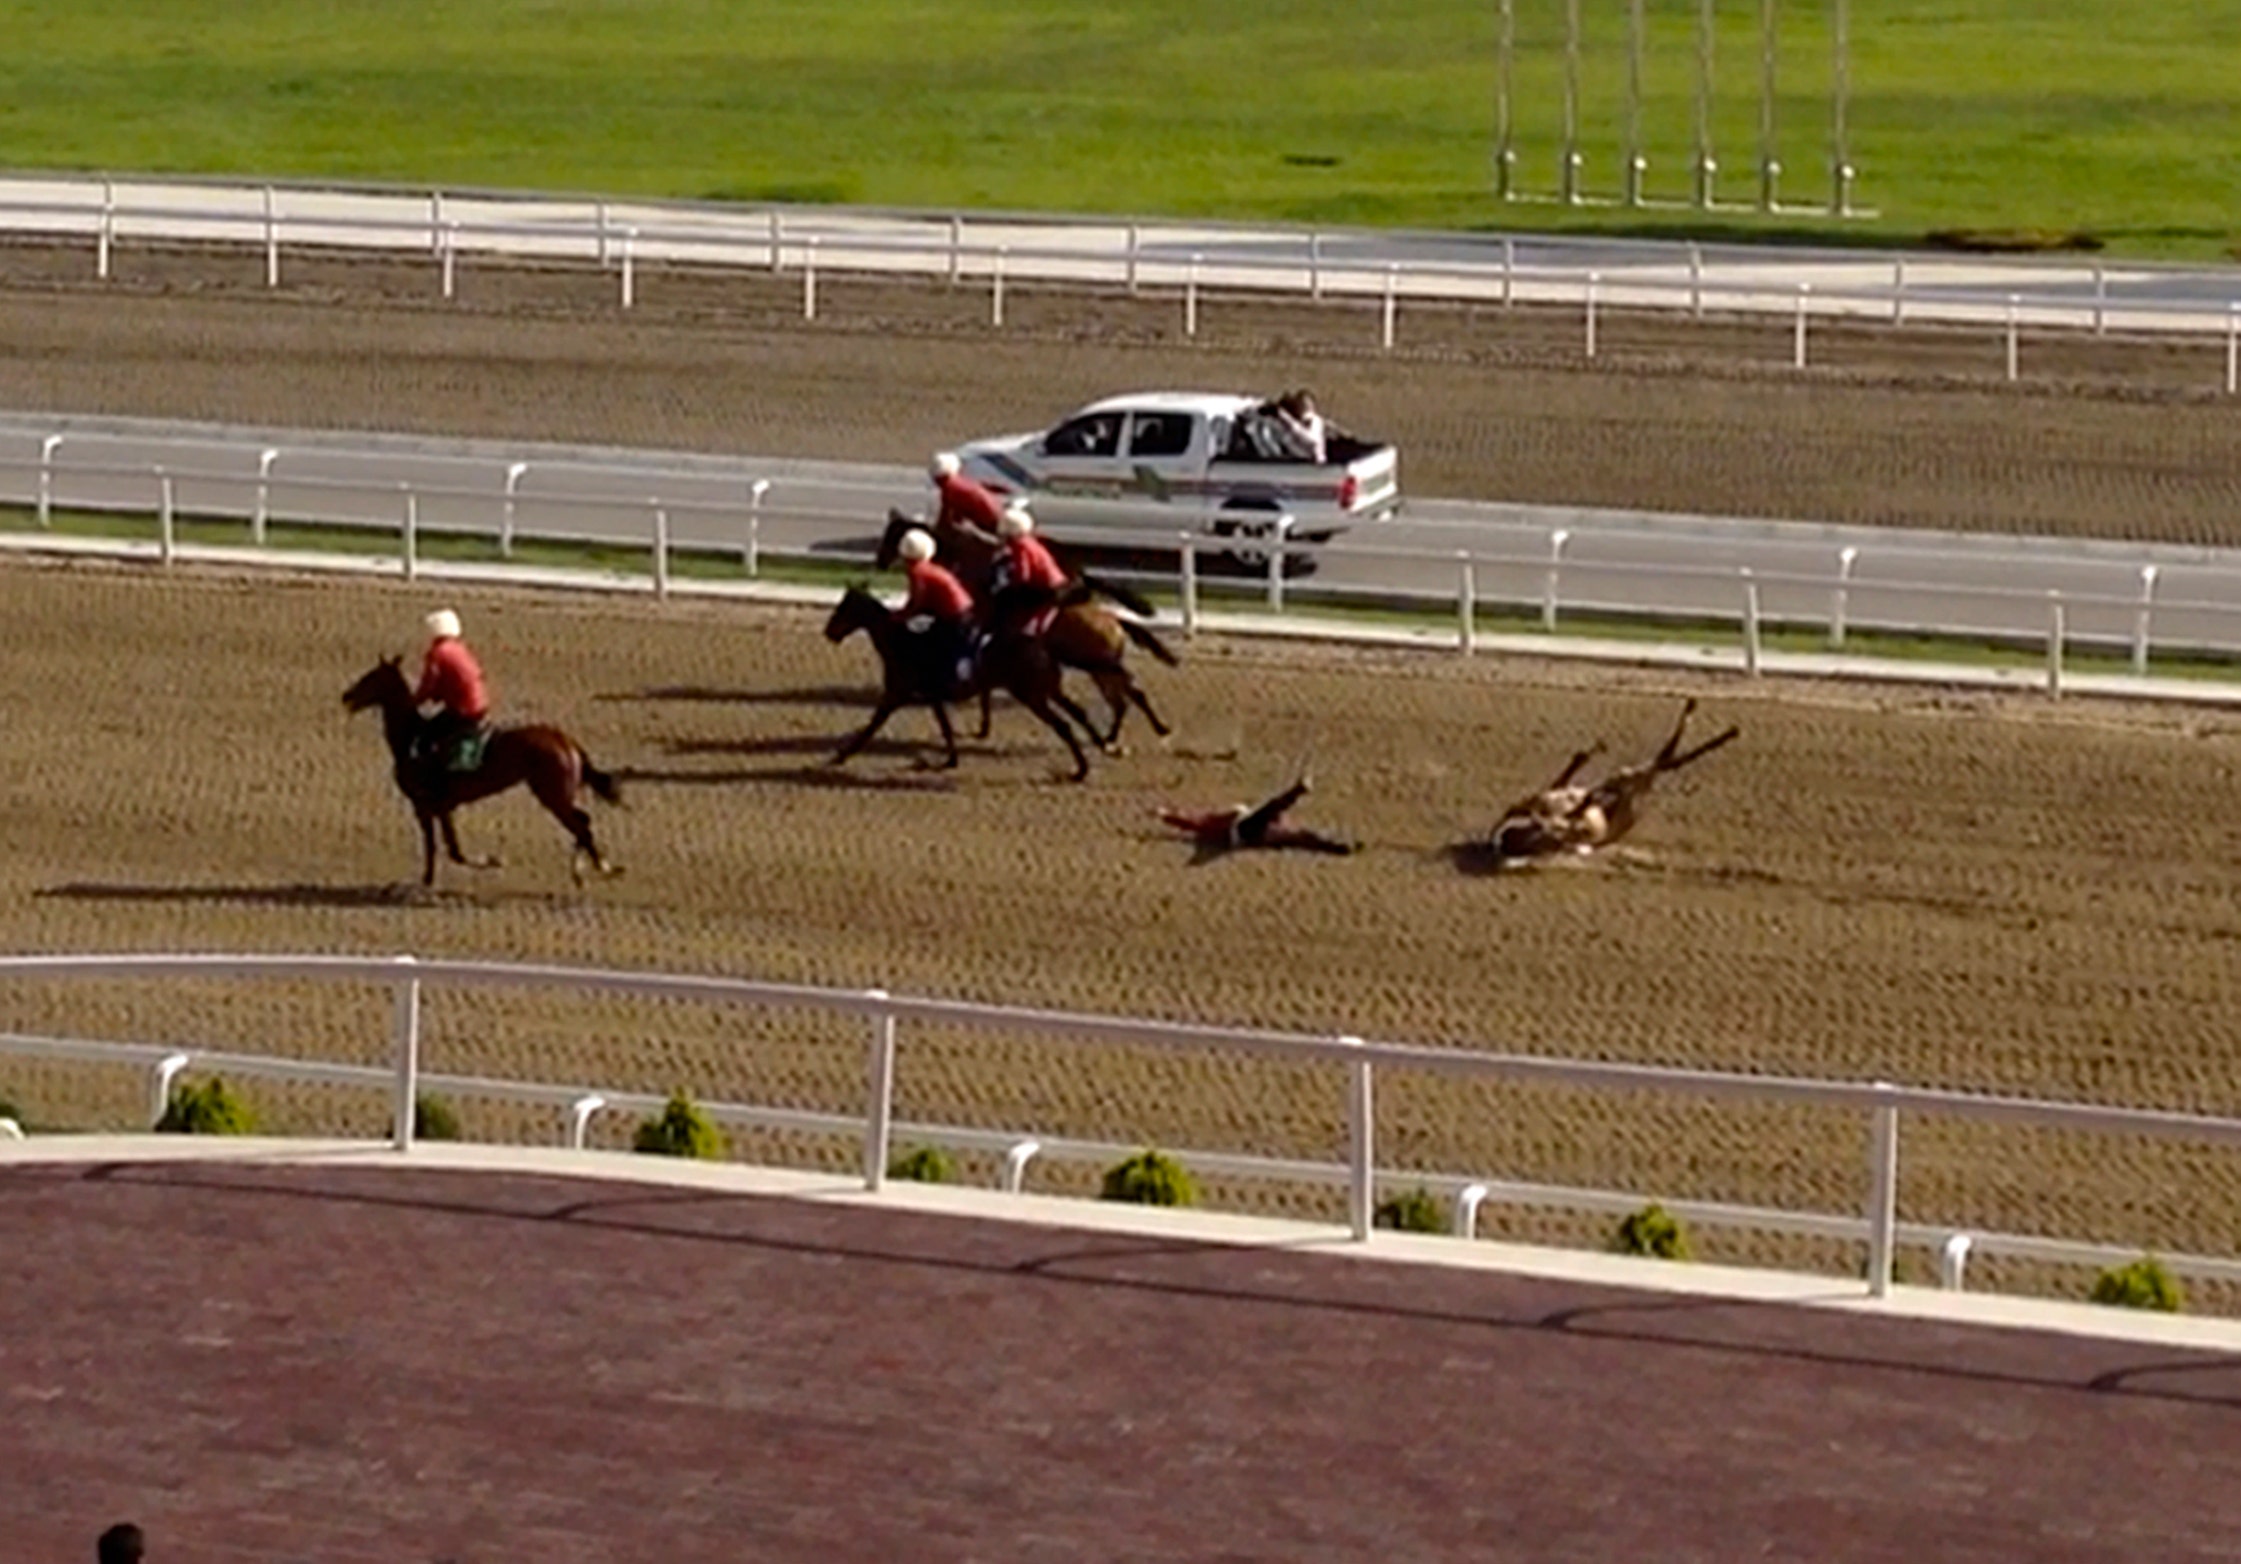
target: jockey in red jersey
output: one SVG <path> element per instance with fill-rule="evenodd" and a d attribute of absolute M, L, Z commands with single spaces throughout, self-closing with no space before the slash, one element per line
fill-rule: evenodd
<path fill-rule="evenodd" d="M 952 572 L 934 560 L 935 542 L 927 531 L 915 527 L 904 534 L 897 549 L 904 563 L 909 587 L 905 602 L 894 612 L 897 620 L 915 632 L 941 636 L 947 663 L 953 664 L 960 684 L 969 678 L 974 650 L 974 606 L 969 592 Z"/>
<path fill-rule="evenodd" d="M 1310 791 L 1310 780 L 1303 776 L 1289 788 L 1253 809 L 1241 804 L 1214 811 L 1156 810 L 1163 822 L 1194 837 L 1203 853 L 1216 853 L 1244 848 L 1297 849 L 1344 856 L 1355 852 L 1354 844 L 1283 822 L 1284 815 Z"/>
<path fill-rule="evenodd" d="M 429 641 L 415 698 L 418 703 L 438 707 L 423 727 L 422 750 L 440 770 L 471 771 L 479 760 L 489 712 L 483 671 L 462 638 L 459 617 L 449 609 L 429 613 L 424 622 Z"/>
<path fill-rule="evenodd" d="M 1047 587 L 1054 593 L 1062 592 L 1070 585 L 1069 578 L 1045 545 L 1034 534 L 1034 522 L 1026 500 L 1014 500 L 1005 507 L 998 525 L 998 532 L 1006 543 L 1002 579 L 1007 584 Z"/>
<path fill-rule="evenodd" d="M 1000 526 L 1003 505 L 992 491 L 978 481 L 962 475 L 960 458 L 952 452 L 941 452 L 933 458 L 930 471 L 940 499 L 933 525 L 967 525 L 986 533 L 996 533 Z"/>

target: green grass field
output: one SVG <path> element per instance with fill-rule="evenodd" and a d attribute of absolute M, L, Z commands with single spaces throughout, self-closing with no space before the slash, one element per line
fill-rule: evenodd
<path fill-rule="evenodd" d="M 2240 4 L 2226 0 L 2111 6 L 2092 0 L 1852 0 L 1852 146 L 1872 224 L 1668 211 L 1576 210 L 1491 199 L 1497 0 L 1297 0 L 1290 8 L 1083 0 L 453 0 L 362 0 L 344 7 L 295 0 L 0 0 L 0 164 L 31 167 L 312 176 L 722 198 L 1264 218 L 1333 223 L 1888 237 L 1956 226 L 2091 229 L 2127 253 L 2219 256 L 2241 236 Z M 1779 142 L 1789 200 L 1827 200 L 1828 0 L 1781 0 Z M 1652 194 L 1684 196 L 1692 141 L 1696 0 L 1653 0 L 1645 123 Z M 1556 185 L 1563 0 L 1517 0 L 1520 173 L 1541 191 Z M 1757 142 L 1757 0 L 1718 0 L 1716 139 L 1726 197 L 1750 197 Z M 1588 187 L 1616 189 L 1625 0 L 1584 0 L 1590 40 L 1583 77 Z"/>

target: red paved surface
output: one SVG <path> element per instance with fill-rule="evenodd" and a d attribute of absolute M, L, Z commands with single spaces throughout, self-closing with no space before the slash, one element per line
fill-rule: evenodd
<path fill-rule="evenodd" d="M 445 1172 L 165 1165 L 0 1170 L 0 1558 L 86 1560 L 101 1525 L 128 1515 L 148 1528 L 156 1561 L 942 1560 L 2059 1560 L 2241 1557 L 2241 1361 L 2127 1345 L 1651 1296 L 1497 1276 L 684 1191 Z"/>

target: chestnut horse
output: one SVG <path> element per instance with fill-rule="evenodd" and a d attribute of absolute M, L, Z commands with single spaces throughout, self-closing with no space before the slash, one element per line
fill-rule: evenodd
<path fill-rule="evenodd" d="M 578 800 L 585 789 L 608 803 L 621 804 L 620 788 L 615 779 L 598 769 L 576 741 L 555 726 L 535 725 L 498 729 L 489 736 L 480 765 L 470 773 L 450 774 L 417 753 L 424 722 L 398 657 L 385 657 L 342 695 L 346 711 L 380 710 L 397 785 L 415 811 L 423 841 L 423 887 L 434 886 L 436 830 L 440 827 L 449 858 L 461 866 L 480 869 L 499 867 L 497 858 L 468 859 L 461 850 L 452 816 L 458 808 L 526 783 L 539 802 L 574 838 L 570 869 L 579 881 L 586 856 L 603 875 L 616 873 L 597 846 L 590 819 Z"/>
<path fill-rule="evenodd" d="M 1165 738 L 1171 731 L 1124 663 L 1128 644 L 1132 641 L 1167 666 L 1178 666 L 1178 658 L 1150 628 L 1115 614 L 1092 600 L 1092 594 L 1107 595 L 1138 614 L 1153 615 L 1154 607 L 1132 590 L 1092 575 L 1079 574 L 1056 599 L 1057 612 L 1042 636 L 1058 665 L 1086 673 L 1097 686 L 1111 712 L 1111 727 L 1101 736 L 1091 733 L 1100 748 L 1113 750 L 1130 705 L 1143 712 L 1157 734 Z M 903 533 L 922 524 L 936 542 L 938 560 L 955 572 L 977 602 L 987 602 L 1004 545 L 970 524 L 926 524 L 892 509 L 874 563 L 881 569 L 892 568 Z M 990 690 L 982 689 L 979 737 L 985 739 L 991 728 Z"/>
<path fill-rule="evenodd" d="M 1664 746 L 1648 761 L 1615 770 L 1591 787 L 1575 780 L 1605 748 L 1600 741 L 1575 754 L 1547 787 L 1508 808 L 1486 843 L 1498 864 L 1569 852 L 1586 855 L 1613 845 L 1631 833 L 1658 778 L 1681 769 L 1735 741 L 1741 731 L 1734 725 L 1692 748 L 1682 749 L 1687 723 L 1698 707 L 1695 698 L 1688 698 Z"/>
<path fill-rule="evenodd" d="M 960 755 L 946 704 L 1001 685 L 1061 738 L 1074 759 L 1074 781 L 1086 780 L 1090 763 L 1067 718 L 1095 738 L 1089 716 L 1060 690 L 1061 670 L 1040 638 L 1020 632 L 1019 621 L 1048 605 L 1048 590 L 1016 587 L 999 596 L 991 639 L 982 651 L 970 682 L 959 685 L 944 636 L 913 634 L 874 594 L 852 585 L 837 604 L 824 629 L 825 638 L 838 645 L 860 631 L 869 636 L 882 664 L 883 685 L 872 720 L 832 757 L 830 765 L 845 765 L 901 708 L 921 705 L 931 707 L 946 747 L 942 770 L 957 767 Z"/>

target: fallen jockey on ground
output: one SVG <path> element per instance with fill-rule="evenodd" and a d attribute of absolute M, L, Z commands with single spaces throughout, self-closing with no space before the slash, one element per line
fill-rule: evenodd
<path fill-rule="evenodd" d="M 1163 822 L 1193 837 L 1201 848 L 1217 852 L 1257 848 L 1269 850 L 1293 849 L 1347 856 L 1356 850 L 1352 843 L 1283 822 L 1283 816 L 1311 790 L 1311 781 L 1304 775 L 1290 787 L 1255 808 L 1241 804 L 1217 811 L 1195 812 L 1164 808 L 1154 811 Z"/>

